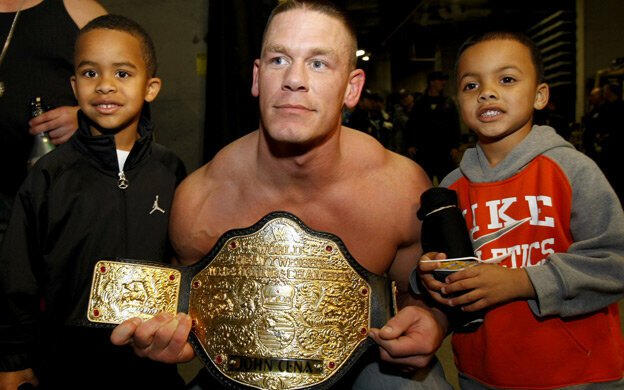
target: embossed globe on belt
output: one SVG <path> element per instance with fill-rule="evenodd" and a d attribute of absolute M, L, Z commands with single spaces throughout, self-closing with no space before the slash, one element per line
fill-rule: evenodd
<path fill-rule="evenodd" d="M 210 373 L 227 388 L 291 389 L 323 389 L 335 384 L 373 343 L 367 336 L 368 328 L 382 326 L 392 314 L 393 292 L 387 279 L 364 269 L 353 259 L 340 239 L 329 233 L 313 231 L 295 216 L 285 212 L 273 212 L 251 227 L 226 232 L 206 257 L 191 267 L 164 267 L 134 260 L 100 261 L 95 269 L 87 317 L 91 324 L 118 324 L 131 317 L 150 318 L 159 311 L 187 311 L 193 320 L 190 342 Z"/>

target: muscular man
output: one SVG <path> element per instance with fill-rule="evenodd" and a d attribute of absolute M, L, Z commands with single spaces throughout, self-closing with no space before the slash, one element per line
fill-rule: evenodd
<path fill-rule="evenodd" d="M 187 178 L 178 189 L 172 208 L 171 238 L 181 264 L 191 264 L 200 260 L 226 230 L 250 226 L 271 211 L 284 210 L 295 214 L 312 229 L 330 232 L 340 237 L 354 257 L 363 267 L 377 274 L 388 273 L 391 278 L 399 282 L 402 310 L 381 329 L 372 329 L 370 334 L 381 347 L 381 358 L 392 362 L 419 367 L 426 366 L 443 338 L 446 324 L 436 312 L 418 304 L 407 293 L 407 278 L 420 253 L 420 225 L 416 215 L 420 193 L 431 186 L 423 169 L 409 160 L 386 150 L 373 138 L 363 133 L 341 126 L 341 108 L 345 105 L 351 109 L 357 103 L 365 78 L 364 71 L 355 68 L 356 37 L 343 15 L 331 5 L 311 1 L 291 1 L 283 2 L 274 10 L 265 30 L 261 55 L 253 64 L 252 94 L 259 98 L 261 117 L 259 129 L 225 147 L 214 159 Z M 186 340 L 191 327 L 189 316 L 181 313 L 175 318 L 162 314 L 144 323 L 137 319 L 128 320 L 116 328 L 111 337 L 113 343 L 121 345 L 131 342 L 137 354 L 161 361 L 178 362 L 191 359 L 194 352 Z M 374 388 L 380 388 L 372 377 L 357 381 Z M 428 386 L 445 386 L 439 370 L 429 377 L 443 383 Z M 396 382 L 386 378 L 388 388 L 399 388 Z"/>

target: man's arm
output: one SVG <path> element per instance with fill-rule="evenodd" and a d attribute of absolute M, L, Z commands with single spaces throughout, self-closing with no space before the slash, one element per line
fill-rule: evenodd
<path fill-rule="evenodd" d="M 390 362 L 408 366 L 423 367 L 430 362 L 446 335 L 448 324 L 446 317 L 441 311 L 428 307 L 409 291 L 409 276 L 416 267 L 418 260 L 422 253 L 420 242 L 420 232 L 421 224 L 416 215 L 419 205 L 419 201 L 421 193 L 432 186 L 423 169 L 413 163 L 401 158 L 398 162 L 397 167 L 391 174 L 400 175 L 406 174 L 400 181 L 402 188 L 397 189 L 397 196 L 404 200 L 403 210 L 397 211 L 405 214 L 395 216 L 394 221 L 403 221 L 405 225 L 401 232 L 404 244 L 397 251 L 393 262 L 388 272 L 391 279 L 397 283 L 398 295 L 397 300 L 400 310 L 382 329 L 371 329 L 369 334 L 379 345 L 382 359 Z"/>

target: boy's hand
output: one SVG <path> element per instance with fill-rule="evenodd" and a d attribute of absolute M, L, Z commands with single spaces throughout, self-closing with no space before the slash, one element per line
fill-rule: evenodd
<path fill-rule="evenodd" d="M 188 342 L 188 336 L 190 332 L 192 323 L 190 316 L 181 312 L 175 317 L 167 313 L 160 313 L 149 320 L 144 322 L 137 318 L 132 318 L 117 326 L 113 331 L 110 338 L 112 343 L 116 345 L 122 345 L 131 344 L 136 354 L 141 357 L 147 357 L 153 360 L 168 363 L 179 363 L 191 360 L 195 355 L 191 346 Z"/>
<path fill-rule="evenodd" d="M 444 253 L 428 252 L 421 257 L 418 266 L 418 273 L 422 282 L 422 284 L 427 290 L 433 299 L 438 302 L 443 304 L 448 305 L 448 300 L 443 297 L 440 293 L 441 289 L 447 285 L 438 281 L 432 276 L 432 271 L 440 267 L 440 262 L 424 262 L 421 260 L 442 260 L 446 259 L 446 255 Z"/>
<path fill-rule="evenodd" d="M 77 111 L 79 110 L 79 106 L 63 106 L 48 111 L 30 120 L 28 123 L 30 127 L 29 130 L 30 134 L 35 135 L 43 132 L 47 132 L 53 144 L 58 145 L 67 141 L 74 133 L 78 127 Z"/>
<path fill-rule="evenodd" d="M 526 271 L 521 268 L 515 269 L 489 264 L 483 264 L 452 273 L 446 279 L 446 284 L 440 290 L 442 294 L 460 293 L 466 290 L 470 290 L 463 294 L 446 300 L 446 304 L 450 306 L 461 306 L 462 310 L 469 312 L 480 310 L 500 303 L 504 303 L 518 298 L 527 299 L 535 297 L 535 291 Z"/>

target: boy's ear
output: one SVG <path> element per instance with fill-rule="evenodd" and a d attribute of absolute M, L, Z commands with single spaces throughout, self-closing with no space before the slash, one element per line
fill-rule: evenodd
<path fill-rule="evenodd" d="M 78 99 L 78 97 L 76 93 L 76 76 L 74 75 L 73 74 L 70 78 L 70 82 L 74 95 L 75 98 Z"/>
<path fill-rule="evenodd" d="M 365 81 L 365 72 L 361 69 L 356 69 L 351 71 L 348 77 L 348 83 L 345 92 L 344 101 L 343 99 L 344 105 L 350 109 L 354 107 L 359 100 L 361 92 L 363 88 Z"/>
<path fill-rule="evenodd" d="M 534 107 L 536 110 L 540 110 L 544 108 L 547 104 L 549 99 L 549 89 L 548 84 L 544 83 L 540 83 L 537 87 L 535 99 L 534 103 Z"/>
<path fill-rule="evenodd" d="M 152 102 L 157 96 L 161 88 L 162 82 L 160 78 L 159 78 L 153 77 L 155 78 L 150 78 L 147 82 L 146 92 L 145 94 L 145 98 L 144 100 L 148 102 Z"/>

